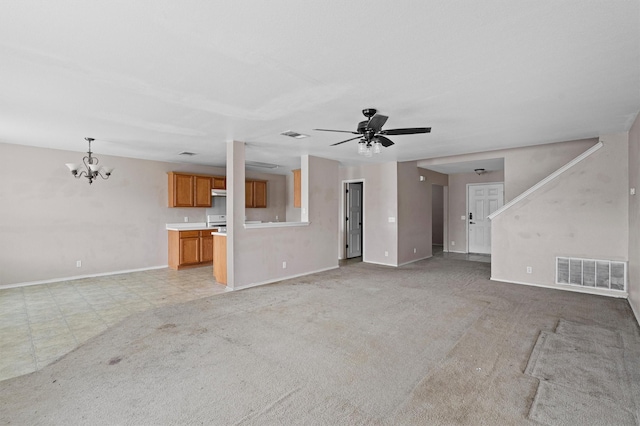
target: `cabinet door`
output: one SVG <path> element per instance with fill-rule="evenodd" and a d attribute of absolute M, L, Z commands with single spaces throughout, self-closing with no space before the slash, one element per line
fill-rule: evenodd
<path fill-rule="evenodd" d="M 267 182 L 261 181 L 253 181 L 253 190 L 254 208 L 267 208 Z"/>
<path fill-rule="evenodd" d="M 180 265 L 195 264 L 200 263 L 200 239 L 197 235 L 196 237 L 190 237 L 180 238 Z"/>
<path fill-rule="evenodd" d="M 194 203 L 194 194 L 193 190 L 194 182 L 192 175 L 173 174 L 172 184 L 173 194 L 171 207 L 192 207 Z"/>
<path fill-rule="evenodd" d="M 200 262 L 211 262 L 213 259 L 213 237 L 211 234 L 211 229 L 206 231 L 201 231 L 200 244 L 201 253 L 200 254 Z"/>
<path fill-rule="evenodd" d="M 195 198 L 193 206 L 197 207 L 211 207 L 212 203 L 211 186 L 211 177 L 203 176 L 194 176 L 194 190 Z"/>
<path fill-rule="evenodd" d="M 301 208 L 301 169 L 291 171 L 293 172 L 293 208 Z"/>
<path fill-rule="evenodd" d="M 212 178 L 212 188 L 214 189 L 218 189 L 225 190 L 226 188 L 226 177 L 221 177 L 215 176 L 213 177 Z"/>
<path fill-rule="evenodd" d="M 246 181 L 245 184 L 245 207 L 248 208 L 253 208 L 254 206 L 254 196 L 253 192 L 254 187 L 253 185 L 253 181 Z"/>

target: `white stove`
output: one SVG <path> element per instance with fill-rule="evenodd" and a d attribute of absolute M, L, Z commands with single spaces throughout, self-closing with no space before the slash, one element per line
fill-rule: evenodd
<path fill-rule="evenodd" d="M 207 217 L 206 226 L 211 228 L 222 227 L 226 227 L 226 215 L 207 215 Z"/>

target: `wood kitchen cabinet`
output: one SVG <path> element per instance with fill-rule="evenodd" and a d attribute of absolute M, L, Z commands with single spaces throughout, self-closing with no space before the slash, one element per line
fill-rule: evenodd
<path fill-rule="evenodd" d="M 169 207 L 211 207 L 211 196 L 212 178 L 211 176 L 169 172 L 168 175 L 168 191 L 169 197 L 168 201 Z"/>
<path fill-rule="evenodd" d="M 267 208 L 267 182 L 265 181 L 249 180 L 245 182 L 245 208 Z"/>
<path fill-rule="evenodd" d="M 301 208 L 301 169 L 292 170 L 293 176 L 293 208 Z"/>
<path fill-rule="evenodd" d="M 212 263 L 214 254 L 213 247 L 213 236 L 211 235 L 212 229 L 179 231 L 168 230 L 168 262 L 171 269 L 177 270 L 192 266 L 199 266 L 205 264 Z"/>
<path fill-rule="evenodd" d="M 226 177 L 214 176 L 212 176 L 212 189 L 226 190 Z"/>

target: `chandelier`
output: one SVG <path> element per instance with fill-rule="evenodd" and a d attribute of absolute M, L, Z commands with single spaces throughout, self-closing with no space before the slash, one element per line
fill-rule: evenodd
<path fill-rule="evenodd" d="M 82 164 L 74 163 L 66 163 L 66 165 L 72 173 L 74 177 L 79 178 L 84 175 L 89 180 L 89 184 L 92 184 L 93 180 L 99 176 L 105 180 L 109 178 L 114 168 L 101 166 L 98 165 L 99 161 L 96 157 L 92 156 L 91 143 L 95 139 L 87 137 L 84 139 L 89 143 L 88 155 L 83 158 L 85 169 L 80 171 Z"/>
<path fill-rule="evenodd" d="M 374 154 L 380 154 L 382 145 L 377 139 L 372 140 L 368 140 L 362 137 L 358 144 L 358 154 L 362 155 L 366 157 L 370 157 Z"/>

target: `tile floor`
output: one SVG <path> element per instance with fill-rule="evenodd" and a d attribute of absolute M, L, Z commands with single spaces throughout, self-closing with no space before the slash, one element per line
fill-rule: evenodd
<path fill-rule="evenodd" d="M 174 304 L 206 297 L 225 292 L 226 286 L 214 282 L 211 266 L 177 271 L 162 269 L 91 278 L 0 290 L 0 381 L 39 370 L 131 314 L 170 304 Z"/>
<path fill-rule="evenodd" d="M 174 304 L 211 296 L 225 292 L 226 287 L 215 282 L 210 266 L 179 271 L 163 269 L 59 282 L 47 284 L 0 290 L 0 381 L 39 370 L 77 347 L 87 340 L 119 322 L 131 314 L 170 304 Z M 433 246 L 434 256 L 473 261 L 490 262 L 490 255 L 444 253 L 441 247 Z M 363 260 L 357 258 L 340 262 L 341 266 Z"/>

